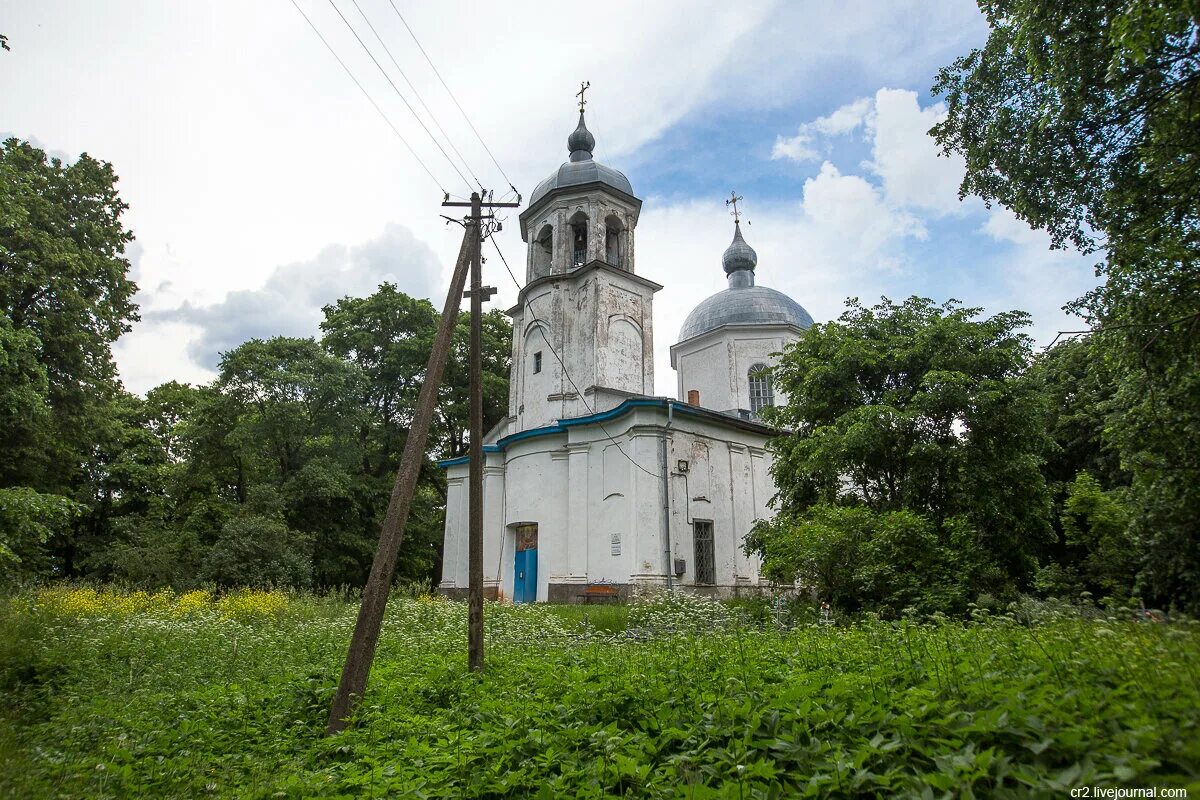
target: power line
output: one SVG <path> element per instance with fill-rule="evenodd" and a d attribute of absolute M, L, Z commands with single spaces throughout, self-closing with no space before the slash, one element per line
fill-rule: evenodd
<path fill-rule="evenodd" d="M 527 302 L 526 306 L 529 310 L 534 322 L 538 323 L 537 330 L 560 365 L 563 373 L 591 415 L 596 413 L 572 378 L 558 352 L 545 334 L 545 328 L 549 325 L 535 314 L 532 307 L 532 302 Z M 595 421 L 605 435 L 617 448 L 622 455 L 634 466 L 654 478 L 661 478 L 660 474 L 648 470 L 627 454 L 620 444 L 607 430 L 601 422 Z M 519 291 L 523 288 L 508 264 L 506 259 L 494 237 L 489 235 L 488 237 L 492 242 L 505 268 Z"/>
<path fill-rule="evenodd" d="M 389 84 L 433 142 L 459 177 L 471 188 L 471 183 L 463 174 L 425 124 L 412 106 L 401 92 L 347 19 L 334 2 L 334 0 L 328 0 L 330 4 Z"/>
<path fill-rule="evenodd" d="M 442 127 L 432 111 L 425 102 L 417 89 L 400 66 L 392 53 L 359 4 L 357 0 L 351 1 L 372 32 L 397 70 L 444 139 L 482 191 L 482 184 L 452 140 Z"/>
<path fill-rule="evenodd" d="M 415 33 L 409 25 L 395 4 L 393 0 L 388 1 L 401 21 L 452 100 L 494 164 L 510 187 L 513 193 L 519 197 L 520 194 L 509 178 L 457 99 L 443 78 L 432 60 L 419 41 Z"/>
<path fill-rule="evenodd" d="M 445 189 L 410 144 L 395 126 L 350 69 L 323 36 L 313 22 L 304 12 L 295 0 L 290 1 L 320 40 L 354 83 L 368 100 L 388 126 L 405 146 L 413 157 L 442 193 L 447 194 Z"/>

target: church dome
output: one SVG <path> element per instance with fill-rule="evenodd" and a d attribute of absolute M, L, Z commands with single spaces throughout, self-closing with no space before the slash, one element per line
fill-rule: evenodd
<path fill-rule="evenodd" d="M 627 177 L 619 171 L 595 161 L 592 157 L 596 139 L 586 126 L 583 112 L 581 112 L 578 125 L 568 138 L 569 160 L 561 165 L 556 172 L 538 184 L 530 196 L 527 208 L 532 208 L 548 195 L 557 190 L 586 184 L 601 183 L 632 197 L 633 189 Z"/>
<path fill-rule="evenodd" d="M 729 288 L 710 296 L 695 307 L 686 319 L 679 335 L 678 341 L 685 341 L 727 325 L 785 325 L 805 329 L 810 328 L 814 321 L 804 308 L 784 293 L 764 286 L 755 286 L 754 273 L 757 262 L 757 254 L 745 241 L 737 223 L 733 241 L 724 254 L 722 262 L 729 281 Z"/>

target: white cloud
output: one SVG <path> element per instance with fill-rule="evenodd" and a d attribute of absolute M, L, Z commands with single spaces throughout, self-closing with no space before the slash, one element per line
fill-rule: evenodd
<path fill-rule="evenodd" d="M 941 215 L 962 212 L 963 205 L 958 199 L 958 188 L 965 170 L 965 164 L 960 156 L 941 157 L 935 140 L 927 134 L 930 128 L 945 117 L 946 111 L 941 103 L 924 108 L 919 106 L 916 91 L 881 88 L 876 94 L 867 127 L 872 140 L 872 159 L 867 167 L 881 179 L 883 189 L 888 201 L 894 205 Z"/>
<path fill-rule="evenodd" d="M 775 160 L 784 158 L 800 162 L 820 160 L 821 154 L 812 145 L 812 135 L 802 130 L 795 136 L 790 137 L 778 136 L 773 146 L 771 158 Z"/>
<path fill-rule="evenodd" d="M 774 160 L 785 158 L 800 162 L 821 160 L 823 152 L 827 153 L 829 149 L 827 142 L 819 151 L 814 145 L 814 140 L 850 133 L 864 124 L 872 110 L 872 102 L 870 98 L 861 98 L 840 107 L 830 114 L 801 125 L 796 135 L 791 137 L 778 136 L 774 144 L 771 157 Z"/>
<path fill-rule="evenodd" d="M 380 236 L 357 246 L 330 245 L 309 260 L 278 266 L 259 289 L 230 291 L 222 301 L 202 306 L 188 300 L 175 308 L 149 310 L 143 314 L 145 322 L 121 340 L 120 358 L 123 376 L 130 388 L 141 392 L 155 384 L 153 366 L 183 350 L 193 363 L 186 371 L 192 376 L 208 377 L 223 354 L 251 338 L 318 335 L 323 306 L 345 296 L 367 296 L 385 281 L 416 297 L 427 297 L 435 293 L 439 277 L 439 266 L 432 250 L 401 225 L 389 225 Z"/>
<path fill-rule="evenodd" d="M 817 119 L 810 124 L 816 130 L 827 135 L 840 135 L 849 133 L 863 124 L 872 110 L 871 98 L 860 98 L 837 109 L 829 115 Z"/>

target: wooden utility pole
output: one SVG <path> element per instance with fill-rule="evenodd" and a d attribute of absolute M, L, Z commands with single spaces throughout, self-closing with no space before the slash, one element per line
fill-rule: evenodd
<path fill-rule="evenodd" d="M 481 195 L 473 192 L 470 203 L 444 202 L 445 206 L 467 206 L 471 208 L 440 323 L 433 344 L 383 525 L 377 550 L 366 586 L 339 685 L 331 709 L 326 732 L 328 736 L 343 731 L 367 684 L 414 492 L 424 458 L 437 395 L 447 360 L 469 269 L 472 275 L 471 290 L 465 294 L 471 298 L 470 376 L 471 380 L 470 418 L 471 436 L 470 456 L 469 591 L 469 662 L 472 670 L 482 670 L 482 368 L 481 361 L 482 301 L 496 291 L 481 286 L 482 208 L 516 207 L 520 204 L 483 202 Z"/>
<path fill-rule="evenodd" d="M 478 239 L 469 228 L 464 235 L 441 319 L 430 354 L 411 426 L 409 430 L 369 577 L 364 589 L 360 609 L 337 692 L 332 705 L 326 733 L 332 735 L 343 730 L 355 706 L 363 695 L 369 675 L 413 495 L 423 461 L 438 391 L 458 317 L 465 280 L 473 255 L 478 252 Z"/>
<path fill-rule="evenodd" d="M 468 526 L 468 663 L 471 671 L 482 671 L 484 661 L 483 628 L 483 481 L 484 461 L 483 446 L 482 363 L 482 302 L 494 295 L 496 289 L 482 286 L 482 208 L 515 207 L 520 203 L 485 203 L 479 193 L 472 193 L 470 203 L 444 202 L 444 206 L 469 206 L 471 211 L 466 230 L 475 237 L 475 247 L 471 260 L 471 288 L 468 293 L 471 303 L 469 351 L 470 369 L 470 438 L 468 494 L 469 509 Z"/>

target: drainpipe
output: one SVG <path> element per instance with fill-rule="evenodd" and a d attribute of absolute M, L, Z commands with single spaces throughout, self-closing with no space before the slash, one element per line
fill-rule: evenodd
<path fill-rule="evenodd" d="M 669 590 L 673 590 L 673 570 L 670 533 L 669 473 L 670 473 L 668 454 L 668 437 L 673 418 L 673 402 L 667 398 L 668 416 L 660 444 L 660 449 L 662 465 L 663 523 L 666 586 Z"/>

